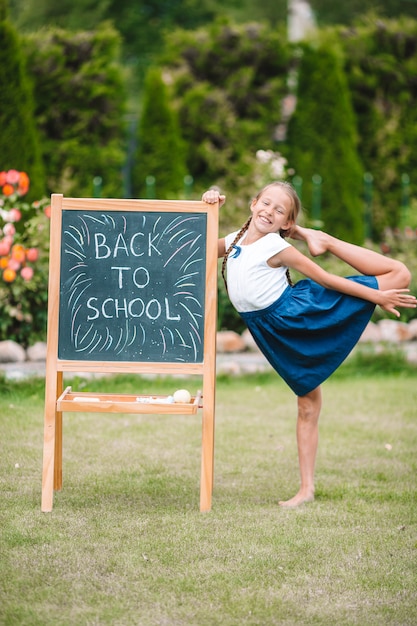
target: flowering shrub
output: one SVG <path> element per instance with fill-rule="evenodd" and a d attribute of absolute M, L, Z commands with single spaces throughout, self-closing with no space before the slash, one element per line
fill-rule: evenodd
<path fill-rule="evenodd" d="M 0 340 L 13 339 L 26 346 L 32 341 L 45 337 L 46 317 L 49 232 L 49 200 L 44 200 L 30 204 L 23 201 L 23 197 L 29 190 L 30 180 L 26 173 L 13 170 L 0 171 Z"/>
<path fill-rule="evenodd" d="M 255 173 L 256 181 L 259 188 L 261 188 L 267 184 L 275 180 L 284 180 L 287 176 L 287 161 L 280 153 L 269 150 L 263 150 L 261 149 L 256 152 L 256 160 L 259 165 L 258 169 L 259 171 Z"/>

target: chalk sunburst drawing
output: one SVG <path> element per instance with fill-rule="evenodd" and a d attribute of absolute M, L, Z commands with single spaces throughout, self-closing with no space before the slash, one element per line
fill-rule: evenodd
<path fill-rule="evenodd" d="M 197 213 L 119 212 L 64 211 L 62 216 L 59 339 L 59 358 L 69 360 L 199 362 L 203 360 L 206 251 L 206 215 Z"/>

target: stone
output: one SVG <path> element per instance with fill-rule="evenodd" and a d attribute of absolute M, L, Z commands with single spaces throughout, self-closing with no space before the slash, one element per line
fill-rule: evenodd
<path fill-rule="evenodd" d="M 27 349 L 27 357 L 29 361 L 45 361 L 47 352 L 47 344 L 44 342 L 37 342 L 33 345 Z"/>
<path fill-rule="evenodd" d="M 408 324 L 409 329 L 411 334 L 411 338 L 413 339 L 417 339 L 417 319 L 412 319 Z"/>
<path fill-rule="evenodd" d="M 361 342 L 370 342 L 375 343 L 381 341 L 381 331 L 378 326 L 378 325 L 372 322 L 369 322 L 362 334 L 359 340 Z"/>
<path fill-rule="evenodd" d="M 387 342 L 398 343 L 411 340 L 412 336 L 408 324 L 390 319 L 383 319 L 378 322 L 378 327 L 381 333 L 381 340 Z"/>
<path fill-rule="evenodd" d="M 260 352 L 260 351 L 253 337 L 248 329 L 246 329 L 242 334 L 241 336 L 247 349 L 254 352 Z"/>
<path fill-rule="evenodd" d="M 237 332 L 233 331 L 218 331 L 216 339 L 216 343 L 217 351 L 221 353 L 241 352 L 246 349 L 245 343 L 242 338 Z"/>
<path fill-rule="evenodd" d="M 12 340 L 7 340 L 3 341 L 0 341 L 0 362 L 5 363 L 24 362 L 26 359 L 26 353 L 24 349 L 19 344 Z"/>
<path fill-rule="evenodd" d="M 241 373 L 241 369 L 239 364 L 235 361 L 232 360 L 230 361 L 220 363 L 217 367 L 217 374 L 226 375 L 240 375 Z"/>
<path fill-rule="evenodd" d="M 413 341 L 406 343 L 402 348 L 404 351 L 408 362 L 415 364 L 417 364 L 417 343 L 416 341 Z"/>

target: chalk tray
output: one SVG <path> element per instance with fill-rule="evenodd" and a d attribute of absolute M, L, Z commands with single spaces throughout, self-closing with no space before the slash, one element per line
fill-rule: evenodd
<path fill-rule="evenodd" d="M 71 387 L 67 387 L 57 400 L 56 407 L 58 411 L 79 412 L 110 412 L 154 414 L 174 414 L 189 415 L 196 414 L 198 409 L 202 407 L 202 395 L 199 390 L 196 395 L 191 397 L 190 403 L 177 403 L 168 401 L 167 396 L 151 396 L 134 394 L 113 394 L 81 392 L 74 392 Z"/>

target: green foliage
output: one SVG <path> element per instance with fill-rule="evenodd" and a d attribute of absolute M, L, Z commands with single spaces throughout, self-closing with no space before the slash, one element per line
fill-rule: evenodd
<path fill-rule="evenodd" d="M 408 375 L 412 376 L 417 374 L 417 365 L 408 361 L 404 351 L 394 345 L 385 345 L 382 350 L 380 344 L 376 347 L 372 344 L 368 345 L 364 344 L 357 347 L 354 352 L 332 376 L 332 378 L 343 379 L 361 378 L 373 376 L 401 376 Z"/>
<path fill-rule="evenodd" d="M 21 42 L 15 30 L 7 20 L 0 20 L 0 124 L 1 128 L 0 139 L 0 169 L 14 169 L 27 172 L 33 181 L 29 196 L 32 200 L 41 196 L 45 191 L 45 179 L 38 133 L 34 116 L 34 104 L 31 84 L 26 70 L 25 59 L 22 49 Z"/>
<path fill-rule="evenodd" d="M 238 22 L 258 21 L 268 23 L 273 27 L 286 21 L 288 10 L 288 0 L 264 0 L 260 3 L 255 0 L 240 0 L 238 1 L 225 3 L 232 19 Z"/>
<path fill-rule="evenodd" d="M 165 33 L 173 30 L 179 26 L 190 29 L 209 23 L 215 18 L 216 14 L 224 12 L 224 4 L 216 0 L 102 0 L 96 3 L 89 0 L 64 0 L 58 3 L 53 0 L 12 0 L 12 15 L 17 24 L 26 32 L 33 32 L 46 26 L 78 31 L 94 30 L 101 22 L 110 21 L 121 35 L 125 60 L 135 69 L 141 82 L 148 68 L 152 63 L 153 56 L 158 53 L 163 46 Z"/>
<path fill-rule="evenodd" d="M 137 0 L 133 3 L 129 0 L 109 0 L 109 5 L 105 17 L 112 20 L 123 35 L 127 57 L 145 58 L 158 52 L 163 45 L 164 34 L 180 26 L 184 28 L 191 29 L 211 22 L 219 9 L 213 0 Z"/>
<path fill-rule="evenodd" d="M 412 277 L 410 288 L 411 293 L 417 296 L 417 230 L 412 231 L 408 228 L 404 229 L 397 229 L 394 231 L 387 229 L 384 235 L 384 239 L 381 246 L 385 253 L 392 257 L 401 261 L 405 264 L 411 273 Z M 417 317 L 417 309 L 401 309 L 401 321 L 406 322 Z M 387 315 L 381 309 L 377 309 L 375 316 L 377 318 L 386 317 Z"/>
<path fill-rule="evenodd" d="M 218 313 L 217 322 L 218 330 L 232 330 L 238 333 L 242 333 L 245 330 L 246 326 L 241 317 L 231 303 L 220 271 L 219 270 L 218 283 Z"/>
<path fill-rule="evenodd" d="M 58 3 L 52 0 L 10 0 L 11 10 L 12 17 L 23 30 L 28 31 L 35 31 L 47 26 L 55 26 L 71 30 L 84 30 L 96 27 L 98 23 L 106 19 L 106 11 L 109 4 L 109 0 L 100 0 L 100 2 L 95 2 L 91 0 L 62 0 Z"/>
<path fill-rule="evenodd" d="M 415 78 L 417 71 L 417 21 L 403 19 L 398 21 L 364 20 L 353 30 L 340 29 L 340 37 L 345 53 L 345 68 L 357 120 L 359 140 L 359 149 L 365 170 L 373 175 L 373 199 L 372 215 L 373 237 L 380 239 L 386 226 L 393 228 L 400 226 L 402 196 L 401 181 L 402 173 L 410 174 L 410 196 L 416 194 L 417 186 L 413 173 L 417 166 L 417 86 Z"/>
<path fill-rule="evenodd" d="M 227 191 L 233 195 L 238 190 L 242 198 L 249 188 L 253 195 L 253 173 L 255 165 L 255 154 L 258 149 L 267 149 L 273 146 L 273 134 L 280 117 L 280 102 L 286 91 L 286 77 L 290 62 L 290 51 L 281 32 L 259 24 L 232 25 L 223 21 L 194 32 L 177 31 L 168 36 L 166 53 L 160 59 L 171 80 L 174 97 L 178 102 L 179 114 L 182 132 L 189 147 L 188 164 L 189 171 L 202 187 L 227 181 Z M 245 198 L 244 206 L 240 200 L 240 208 L 247 207 Z"/>
<path fill-rule="evenodd" d="M 402 14 L 410 17 L 417 18 L 417 4 L 412 0 L 349 0 L 349 2 L 336 2 L 333 0 L 310 0 L 310 4 L 314 12 L 319 25 L 332 24 L 344 24 L 349 25 L 354 24 L 357 19 L 364 14 L 372 12 L 380 18 L 385 17 L 395 18 Z"/>
<path fill-rule="evenodd" d="M 0 21 L 7 19 L 8 15 L 8 0 L 0 0 Z"/>
<path fill-rule="evenodd" d="M 118 60 L 120 40 L 116 32 L 108 25 L 102 25 L 93 32 L 72 33 L 56 29 L 38 32 L 26 37 L 25 45 L 36 93 L 36 108 L 35 113 L 43 139 L 44 159 L 48 174 L 48 190 L 78 196 L 92 196 L 92 181 L 95 176 L 101 176 L 103 183 L 102 195 L 109 197 L 120 197 L 122 193 L 122 166 L 124 162 L 125 132 L 124 115 L 126 99 L 123 72 Z"/>
<path fill-rule="evenodd" d="M 139 144 L 134 172 L 133 186 L 136 197 L 146 197 L 146 176 L 152 176 L 155 180 L 156 198 L 167 199 L 178 196 L 184 187 L 184 177 L 187 173 L 185 162 L 185 148 L 179 129 L 176 111 L 169 102 L 169 92 L 162 78 L 160 69 L 150 68 L 146 77 L 143 100 L 143 108 L 139 132 Z"/>
<path fill-rule="evenodd" d="M 87 0 L 57 3 L 51 0 L 11 0 L 11 13 L 16 23 L 28 32 L 47 24 L 58 24 L 74 30 L 95 27 L 110 17 L 120 34 L 120 41 L 128 71 L 120 72 L 121 80 L 133 91 L 129 104 L 136 118 L 141 106 L 140 82 L 132 81 L 133 72 L 143 75 L 145 69 L 158 56 L 173 79 L 172 92 L 183 135 L 188 146 L 187 167 L 200 189 L 215 182 L 227 189 L 230 203 L 221 219 L 229 223 L 246 209 L 246 197 L 254 191 L 253 179 L 254 155 L 257 149 L 275 148 L 275 132 L 281 118 L 281 102 L 286 93 L 286 80 L 293 53 L 286 40 L 286 3 L 280 1 L 255 4 L 251 1 L 188 0 L 184 2 L 109 0 L 94 4 Z M 374 175 L 373 235 L 380 240 L 386 225 L 396 227 L 401 199 L 401 174 L 410 173 L 411 193 L 415 191 L 412 173 L 415 168 L 417 133 L 414 78 L 416 69 L 415 20 L 382 20 L 381 16 L 416 15 L 416 3 L 396 0 L 335 3 L 330 0 L 311 0 L 319 24 L 350 24 L 370 9 L 376 11 L 350 29 L 333 29 L 345 54 L 344 65 L 356 117 L 358 149 L 363 165 L 359 183 L 355 165 L 352 178 L 335 189 L 332 181 L 332 199 L 337 196 L 341 219 L 347 214 L 343 207 L 349 203 L 353 216 L 352 229 L 357 229 L 362 211 L 362 178 L 363 170 Z M 86 88 L 78 71 L 75 89 L 71 66 L 60 79 L 44 58 L 41 69 L 35 62 L 36 99 L 43 99 L 38 111 L 48 144 L 44 147 L 50 189 L 75 189 L 78 196 L 91 194 L 91 178 L 99 174 L 110 185 L 102 190 L 104 195 L 119 195 L 121 187 L 120 166 L 124 159 L 119 146 L 124 143 L 124 129 L 111 149 L 87 134 L 87 141 L 79 142 L 94 112 L 89 88 L 99 82 L 94 75 Z M 342 137 L 347 151 L 336 146 L 341 112 L 334 110 L 331 120 L 335 120 L 329 147 L 318 144 L 322 160 L 351 163 L 358 158 L 351 154 L 351 137 Z M 80 192 L 78 188 L 82 175 L 78 169 L 80 161 L 87 163 L 88 170 Z M 303 195 L 308 208 L 311 201 L 311 182 L 306 180 Z M 109 119 L 97 114 L 95 120 L 107 134 Z M 86 41 L 73 33 L 74 44 L 86 49 Z M 323 178 L 323 194 L 328 193 L 327 172 L 318 172 Z M 42 33 L 39 44 L 34 44 L 38 57 L 42 55 Z M 56 121 L 71 129 L 64 132 L 55 126 Z M 72 115 L 64 114 L 67 102 L 71 103 Z M 248 19 L 262 20 L 263 24 L 247 24 Z M 75 57 L 66 44 L 64 56 Z M 344 188 L 349 186 L 353 192 L 346 196 Z M 188 30 L 175 31 L 179 23 Z M 116 113 L 117 123 L 121 125 L 122 116 Z M 75 107 L 85 111 L 74 116 Z M 120 91 L 115 87 L 115 97 L 119 99 Z M 230 24 L 231 17 L 240 26 Z M 59 61 L 65 68 L 65 57 Z M 347 129 L 343 119 L 340 127 Z"/>
<path fill-rule="evenodd" d="M 283 151 L 296 174 L 303 179 L 303 199 L 310 221 L 313 217 L 312 208 L 304 198 L 312 198 L 312 177 L 319 174 L 322 179 L 322 208 L 321 219 L 324 223 L 324 228 L 336 236 L 361 244 L 364 238 L 362 213 L 363 209 L 362 194 L 362 169 L 357 150 L 356 126 L 348 88 L 339 57 L 332 44 L 323 43 L 319 44 L 303 44 L 299 69 L 296 110 L 290 120 L 288 128 L 287 145 Z"/>

